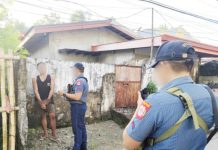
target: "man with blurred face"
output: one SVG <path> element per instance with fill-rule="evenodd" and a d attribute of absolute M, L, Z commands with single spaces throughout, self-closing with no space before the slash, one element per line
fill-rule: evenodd
<path fill-rule="evenodd" d="M 155 62 L 149 67 L 154 69 L 154 79 L 160 89 L 158 92 L 149 96 L 144 101 L 141 97 L 140 92 L 138 95 L 138 105 L 135 113 L 132 119 L 123 132 L 123 139 L 124 147 L 128 150 L 133 150 L 143 144 L 143 150 L 158 150 L 162 149 L 173 150 L 203 150 L 207 143 L 207 131 L 211 128 L 214 123 L 213 114 L 211 103 L 211 97 L 208 91 L 203 85 L 194 83 L 190 75 L 194 63 L 195 55 L 195 51 L 193 47 L 185 42 L 178 40 L 167 42 L 160 46 L 155 57 Z"/>
<path fill-rule="evenodd" d="M 74 82 L 73 83 L 70 93 L 66 93 L 63 91 L 59 91 L 59 94 L 67 98 L 71 105 L 71 113 L 72 127 L 74 135 L 74 145 L 72 149 L 73 150 L 87 150 L 87 136 L 85 124 L 85 113 L 87 109 L 86 102 L 88 94 L 88 81 L 84 76 L 83 74 L 85 69 L 82 63 L 77 63 L 72 67 L 73 69 L 73 73 L 76 78 Z"/>
<path fill-rule="evenodd" d="M 52 130 L 52 134 L 50 138 L 50 140 L 56 141 L 57 137 L 56 136 L 56 128 L 55 111 L 55 107 L 53 98 L 54 90 L 54 78 L 50 76 L 52 75 L 47 74 L 47 71 L 46 64 L 42 62 L 41 62 L 37 64 L 37 68 L 39 72 L 39 75 L 35 78 L 32 79 L 33 87 L 36 99 L 39 105 L 38 106 L 39 108 L 37 113 L 40 113 L 41 115 L 41 122 L 43 130 L 44 131 L 42 136 L 41 136 L 40 140 L 44 140 L 48 138 L 47 122 L 46 115 L 48 113 L 50 120 L 50 125 Z"/>

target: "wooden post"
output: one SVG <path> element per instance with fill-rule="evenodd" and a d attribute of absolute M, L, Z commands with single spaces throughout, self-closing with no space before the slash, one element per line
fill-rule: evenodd
<path fill-rule="evenodd" d="M 5 79 L 6 81 L 5 74 L 5 63 L 4 59 L 0 59 L 0 70 L 1 76 L 0 74 L 1 78 L 1 101 L 2 107 L 5 107 L 6 105 L 6 92 Z M 7 150 L 8 141 L 7 130 L 7 116 L 6 112 L 2 112 L 2 131 L 3 143 L 2 148 L 3 146 L 3 150 Z M 4 56 L 2 55 L 4 54 L 2 49 L 0 49 L 0 56 Z"/>
<path fill-rule="evenodd" d="M 8 91 L 10 103 L 11 107 L 14 108 L 15 106 L 15 101 L 14 84 L 14 78 L 13 61 L 13 54 L 12 50 L 9 50 L 9 56 L 11 56 L 11 59 L 7 60 L 7 68 L 8 84 Z M 11 114 L 10 112 L 9 125 L 9 150 L 15 150 L 15 146 L 16 130 L 16 114 L 15 110 L 12 110 Z"/>

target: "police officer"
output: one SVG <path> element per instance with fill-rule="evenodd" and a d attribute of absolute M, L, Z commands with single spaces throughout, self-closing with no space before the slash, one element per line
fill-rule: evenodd
<path fill-rule="evenodd" d="M 84 68 L 83 64 L 79 63 L 75 63 L 73 67 L 73 72 L 76 77 L 76 78 L 72 86 L 72 92 L 70 93 L 64 93 L 63 91 L 59 91 L 59 93 L 60 95 L 65 97 L 70 101 L 71 107 L 71 113 L 72 127 L 74 135 L 74 145 L 72 150 L 87 150 L 87 134 L 85 124 L 85 115 L 87 108 L 86 103 L 88 92 L 88 82 L 86 78 L 85 78 L 83 74 L 84 72 Z"/>
<path fill-rule="evenodd" d="M 207 143 L 206 133 L 212 126 L 214 122 L 211 101 L 211 96 L 203 85 L 197 84 L 193 81 L 190 75 L 194 63 L 195 55 L 195 50 L 191 45 L 179 40 L 163 43 L 158 50 L 155 57 L 155 62 L 149 67 L 154 68 L 154 79 L 156 83 L 160 88 L 158 92 L 149 96 L 144 101 L 141 97 L 139 92 L 138 105 L 136 111 L 132 119 L 123 132 L 123 139 L 124 147 L 128 150 L 134 150 L 142 144 L 144 145 L 144 150 L 158 150 L 162 149 L 167 150 L 203 150 Z"/>

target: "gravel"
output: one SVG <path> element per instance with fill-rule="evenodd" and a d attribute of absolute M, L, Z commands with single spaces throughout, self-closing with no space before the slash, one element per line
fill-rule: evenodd
<path fill-rule="evenodd" d="M 88 125 L 87 124 L 88 140 L 88 150 L 122 150 L 122 133 L 123 129 L 120 128 L 117 124 L 112 121 L 105 121 L 103 122 L 95 123 Z M 39 138 L 41 133 L 41 129 L 40 128 L 36 129 L 30 129 L 28 137 L 28 142 L 27 149 L 30 150 L 71 150 L 71 146 L 73 145 L 73 139 L 72 128 L 70 127 L 66 127 L 68 128 L 63 128 L 57 129 L 57 133 L 59 141 L 59 143 L 56 143 L 49 140 L 39 141 Z"/>

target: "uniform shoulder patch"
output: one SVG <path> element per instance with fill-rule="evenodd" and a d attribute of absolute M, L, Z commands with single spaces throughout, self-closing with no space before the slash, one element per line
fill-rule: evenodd
<path fill-rule="evenodd" d="M 150 110 L 151 106 L 148 102 L 144 101 L 139 108 L 136 114 L 136 118 L 139 120 L 142 120 L 148 111 Z"/>
<path fill-rule="evenodd" d="M 76 85 L 80 86 L 81 85 L 81 81 L 79 79 L 76 83 Z"/>

